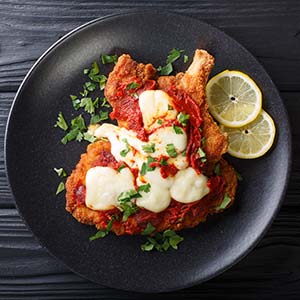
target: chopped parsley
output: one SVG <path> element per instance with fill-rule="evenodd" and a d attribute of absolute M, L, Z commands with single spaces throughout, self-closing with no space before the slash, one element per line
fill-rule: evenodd
<path fill-rule="evenodd" d="M 116 55 L 110 55 L 102 54 L 101 56 L 101 60 L 102 64 L 115 63 L 117 62 L 118 58 L 118 56 Z"/>
<path fill-rule="evenodd" d="M 109 234 L 110 230 L 111 231 L 114 220 L 114 216 L 113 216 L 108 223 L 106 229 L 102 230 L 98 230 L 95 235 L 92 236 L 88 239 L 91 241 L 96 240 L 94 239 L 102 238 Z"/>
<path fill-rule="evenodd" d="M 162 119 L 158 119 L 157 122 L 159 125 L 162 125 L 163 123 Z"/>
<path fill-rule="evenodd" d="M 150 144 L 142 145 L 142 150 L 147 153 L 154 153 L 155 151 L 155 144 L 153 143 Z"/>
<path fill-rule="evenodd" d="M 59 112 L 58 115 L 56 125 L 55 123 L 54 127 L 58 127 L 65 131 L 68 129 L 68 126 L 66 122 L 62 113 L 63 112 Z"/>
<path fill-rule="evenodd" d="M 199 154 L 201 161 L 202 163 L 203 161 L 203 163 L 207 161 L 206 157 L 206 153 L 199 147 L 197 153 Z"/>
<path fill-rule="evenodd" d="M 72 103 L 74 109 L 77 110 L 80 108 L 80 104 L 81 102 L 76 95 L 70 95 L 70 96 Z"/>
<path fill-rule="evenodd" d="M 150 190 L 151 185 L 148 183 L 149 184 L 141 185 L 138 187 L 138 192 L 143 192 L 148 193 Z"/>
<path fill-rule="evenodd" d="M 160 161 L 160 165 L 163 166 L 167 166 L 167 160 L 164 158 L 163 157 Z"/>
<path fill-rule="evenodd" d="M 120 203 L 120 207 L 123 212 L 123 216 L 122 221 L 127 221 L 128 217 L 138 211 L 138 207 L 136 205 L 132 200 L 137 199 L 135 198 L 139 198 L 142 196 L 135 190 L 133 189 L 126 192 L 122 192 L 118 197 L 118 202 Z"/>
<path fill-rule="evenodd" d="M 177 154 L 174 144 L 167 144 L 166 147 L 166 152 L 167 152 L 169 156 L 174 158 L 177 157 Z"/>
<path fill-rule="evenodd" d="M 216 210 L 222 210 L 226 208 L 231 201 L 231 198 L 226 194 L 225 193 L 222 203 L 220 205 L 216 207 Z"/>
<path fill-rule="evenodd" d="M 236 171 L 235 171 L 238 181 L 242 181 L 243 179 L 241 175 L 241 174 Z"/>
<path fill-rule="evenodd" d="M 123 164 L 116 170 L 120 173 L 122 169 L 126 167 L 125 164 Z"/>
<path fill-rule="evenodd" d="M 59 177 L 66 177 L 67 175 L 66 171 L 62 168 L 54 168 L 54 170 L 57 174 Z"/>
<path fill-rule="evenodd" d="M 128 142 L 129 141 L 125 138 L 121 140 L 125 143 L 126 147 L 126 148 L 120 151 L 120 155 L 123 157 L 124 157 L 130 152 L 130 148 Z"/>
<path fill-rule="evenodd" d="M 175 133 L 178 134 L 183 134 L 183 132 L 182 128 L 173 124 L 172 127 Z"/>
<path fill-rule="evenodd" d="M 56 195 L 57 195 L 63 191 L 64 189 L 65 191 L 65 186 L 64 182 L 60 182 L 58 186 L 56 191 Z"/>
<path fill-rule="evenodd" d="M 168 110 L 173 110 L 173 105 L 172 107 L 169 103 L 168 105 Z"/>
<path fill-rule="evenodd" d="M 169 63 L 164 66 L 163 67 L 161 66 L 158 67 L 157 70 L 159 73 L 159 75 L 165 76 L 171 74 L 173 71 L 173 67 L 171 63 Z"/>
<path fill-rule="evenodd" d="M 101 107 L 105 107 L 110 108 L 110 105 L 105 97 L 104 98 L 103 96 L 102 101 Z"/>
<path fill-rule="evenodd" d="M 138 87 L 141 85 L 135 82 L 133 82 L 129 83 L 126 87 L 126 90 L 129 90 L 138 88 Z"/>
<path fill-rule="evenodd" d="M 156 170 L 155 169 L 155 167 L 150 167 L 150 164 L 154 162 L 155 162 L 157 161 L 153 158 L 149 156 L 148 158 L 147 156 L 147 160 L 146 164 L 145 162 L 142 164 L 141 171 L 140 170 L 141 175 L 145 175 L 146 173 L 147 172 Z"/>
<path fill-rule="evenodd" d="M 93 114 L 95 112 L 95 108 L 94 103 L 92 99 L 93 98 L 87 97 L 83 97 L 85 98 L 82 98 L 79 106 L 84 108 L 85 111 L 91 114 Z"/>
<path fill-rule="evenodd" d="M 219 176 L 221 175 L 220 164 L 219 163 L 215 165 L 214 169 L 214 173 Z"/>
<path fill-rule="evenodd" d="M 184 63 L 187 63 L 189 59 L 189 56 L 188 55 L 184 55 L 183 58 Z"/>
<path fill-rule="evenodd" d="M 96 89 L 96 85 L 90 81 L 86 82 L 84 84 L 84 89 L 88 90 L 90 92 L 94 91 Z"/>
<path fill-rule="evenodd" d="M 86 132 L 84 133 L 83 134 L 83 139 L 91 143 L 95 142 L 97 139 L 96 137 L 92 135 L 87 132 Z"/>
<path fill-rule="evenodd" d="M 84 119 L 83 119 L 82 115 L 80 115 L 71 120 L 71 129 L 61 140 L 62 143 L 65 144 L 70 141 L 73 140 L 81 141 L 83 138 L 83 132 L 86 128 Z"/>
<path fill-rule="evenodd" d="M 172 63 L 179 59 L 181 55 L 184 51 L 185 50 L 179 50 L 175 48 L 173 48 L 169 53 L 167 57 L 167 64 Z"/>
<path fill-rule="evenodd" d="M 178 249 L 178 244 L 184 240 L 184 238 L 176 234 L 177 233 L 172 230 L 168 229 L 161 234 L 162 233 L 158 233 L 153 237 L 147 237 L 147 241 L 145 244 L 141 245 L 141 250 L 144 251 L 151 251 L 155 249 L 156 250 L 161 252 L 163 251 L 167 251 L 170 247 L 176 250 Z"/>
<path fill-rule="evenodd" d="M 186 126 L 188 121 L 190 117 L 190 115 L 188 114 L 186 114 L 182 112 L 180 112 L 177 117 L 177 119 L 179 122 L 180 123 L 184 126 Z"/>
<path fill-rule="evenodd" d="M 106 111 L 100 111 L 99 114 L 93 115 L 92 116 L 90 120 L 90 124 L 95 124 L 108 119 L 109 118 L 108 116 L 108 112 Z"/>
<path fill-rule="evenodd" d="M 206 137 L 204 137 L 201 139 L 201 143 L 202 147 L 205 147 L 206 145 Z"/>
<path fill-rule="evenodd" d="M 146 227 L 142 232 L 141 234 L 144 235 L 149 235 L 153 233 L 156 229 L 152 224 L 148 222 Z"/>
<path fill-rule="evenodd" d="M 104 90 L 107 80 L 107 77 L 104 75 L 100 75 L 99 78 L 99 84 L 100 90 Z"/>

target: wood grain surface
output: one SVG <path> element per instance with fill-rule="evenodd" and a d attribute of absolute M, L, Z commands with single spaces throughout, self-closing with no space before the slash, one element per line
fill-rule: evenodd
<path fill-rule="evenodd" d="M 300 114 L 300 1 L 295 1 L 171 1 L 78 1 L 58 0 L 44 1 L 40 0 L 10 1 L 0 0 L 0 299 L 167 299 L 300 299 Z M 63 35 L 78 26 L 97 17 L 140 9 L 154 9 L 153 8 L 186 14 L 203 20 L 221 29 L 236 39 L 253 53 L 266 69 L 279 89 L 290 117 L 293 137 L 293 163 L 290 182 L 284 203 L 270 230 L 256 248 L 243 260 L 225 273 L 203 284 L 187 289 L 171 293 L 154 295 L 144 295 L 111 289 L 91 283 L 72 273 L 61 263 L 47 253 L 36 241 L 19 216 L 13 201 L 5 174 L 3 146 L 6 122 L 11 104 L 17 89 L 25 75 L 36 60 L 50 45 Z"/>

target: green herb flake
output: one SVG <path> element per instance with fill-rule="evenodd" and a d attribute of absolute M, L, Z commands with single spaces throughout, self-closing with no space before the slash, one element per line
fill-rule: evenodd
<path fill-rule="evenodd" d="M 125 138 L 121 140 L 125 143 L 126 147 L 126 148 L 120 151 L 120 155 L 123 157 L 124 157 L 130 152 L 130 148 L 128 142 L 129 141 Z"/>
<path fill-rule="evenodd" d="M 99 84 L 100 90 L 104 90 L 107 80 L 107 77 L 104 75 L 100 75 L 99 78 Z"/>
<path fill-rule="evenodd" d="M 138 187 L 138 192 L 143 192 L 148 193 L 150 190 L 151 185 L 148 183 L 149 184 L 141 185 Z"/>
<path fill-rule="evenodd" d="M 219 176 L 221 175 L 220 164 L 219 163 L 215 165 L 214 169 L 214 173 Z"/>
<path fill-rule="evenodd" d="M 183 58 L 184 63 L 187 63 L 189 59 L 189 56 L 188 55 L 184 55 Z"/>
<path fill-rule="evenodd" d="M 123 216 L 122 220 L 123 222 L 127 221 L 128 217 L 138 211 L 139 208 L 136 205 L 132 200 L 137 199 L 135 198 L 139 198 L 142 196 L 135 190 L 133 189 L 126 192 L 122 192 L 118 197 L 118 202 L 120 203 L 120 207 L 123 212 Z"/>
<path fill-rule="evenodd" d="M 173 110 L 174 109 L 173 106 L 172 106 L 168 104 L 168 110 Z"/>
<path fill-rule="evenodd" d="M 182 112 L 180 112 L 177 117 L 177 119 L 179 122 L 180 123 L 184 126 L 186 126 L 188 121 L 190 117 L 190 115 L 188 114 L 186 114 Z"/>
<path fill-rule="evenodd" d="M 83 72 L 85 75 L 89 73 L 91 71 L 87 68 L 86 67 L 83 71 Z"/>
<path fill-rule="evenodd" d="M 222 210 L 226 208 L 231 201 L 231 198 L 226 194 L 225 193 L 222 203 L 220 205 L 216 207 L 216 210 Z"/>
<path fill-rule="evenodd" d="M 178 134 L 183 134 L 183 132 L 182 128 L 173 124 L 172 127 L 175 133 Z"/>
<path fill-rule="evenodd" d="M 241 175 L 241 174 L 236 171 L 235 171 L 238 181 L 242 181 L 243 179 Z"/>
<path fill-rule="evenodd" d="M 156 250 L 161 252 L 163 251 L 167 251 L 170 247 L 176 250 L 178 249 L 178 244 L 184 240 L 181 236 L 177 235 L 173 230 L 168 229 L 163 232 L 163 234 L 158 233 L 153 237 L 147 237 L 147 241 L 145 244 L 141 245 L 141 250 L 144 251 L 151 251 L 155 249 Z"/>
<path fill-rule="evenodd" d="M 66 171 L 62 168 L 54 168 L 54 170 L 57 174 L 59 177 L 66 177 L 67 175 Z"/>
<path fill-rule="evenodd" d="M 122 169 L 126 167 L 125 163 L 124 165 L 123 163 L 117 170 L 118 173 L 120 173 Z"/>
<path fill-rule="evenodd" d="M 135 82 L 133 82 L 129 83 L 126 87 L 126 90 L 129 90 L 138 88 L 138 87 L 141 85 Z"/>
<path fill-rule="evenodd" d="M 148 222 L 146 227 L 142 232 L 141 234 L 144 235 L 149 235 L 153 233 L 156 229 L 152 224 Z"/>
<path fill-rule="evenodd" d="M 57 195 L 63 191 L 65 190 L 65 186 L 64 182 L 60 182 L 58 186 L 56 191 L 56 195 Z"/>
<path fill-rule="evenodd" d="M 80 108 L 80 104 L 81 102 L 76 95 L 70 95 L 70 96 L 72 103 L 74 109 L 77 110 Z"/>
<path fill-rule="evenodd" d="M 86 132 L 84 133 L 83 134 L 83 139 L 91 143 L 95 142 L 97 140 L 95 136 L 92 135 L 87 132 Z"/>
<path fill-rule="evenodd" d="M 62 143 L 65 144 L 70 141 L 73 140 L 81 141 L 83 138 L 83 132 L 86 128 L 84 119 L 83 119 L 82 115 L 80 115 L 71 120 L 71 129 L 61 140 Z"/>
<path fill-rule="evenodd" d="M 177 157 L 177 154 L 174 144 L 167 144 L 166 147 L 166 152 L 167 152 L 169 156 L 174 158 Z"/>
<path fill-rule="evenodd" d="M 107 98 L 103 97 L 102 100 L 102 102 L 101 107 L 105 107 L 110 108 L 110 104 L 108 103 Z"/>
<path fill-rule="evenodd" d="M 147 153 L 154 153 L 155 151 L 155 144 L 153 143 L 150 144 L 142 145 L 142 150 Z"/>
<path fill-rule="evenodd" d="M 164 76 L 166 76 L 172 73 L 173 71 L 173 67 L 171 63 L 168 63 L 168 64 L 162 67 L 163 66 L 159 66 L 157 69 L 157 70 L 159 73 L 159 75 Z"/>
<path fill-rule="evenodd" d="M 94 104 L 91 98 L 89 97 L 85 97 L 81 99 L 80 107 L 83 107 L 85 111 L 91 114 L 92 114 L 96 111 L 95 110 Z"/>
<path fill-rule="evenodd" d="M 206 137 L 204 137 L 201 139 L 201 143 L 202 147 L 205 147 L 206 145 Z"/>
<path fill-rule="evenodd" d="M 160 161 L 160 165 L 163 166 L 167 166 L 167 160 L 164 158 L 163 157 Z"/>
<path fill-rule="evenodd" d="M 93 83 L 89 81 L 87 82 L 85 82 L 84 87 L 84 89 L 88 90 L 90 92 L 94 91 L 96 89 L 96 85 Z"/>
<path fill-rule="evenodd" d="M 90 237 L 89 238 L 90 241 L 96 240 L 97 239 L 102 238 L 108 235 L 112 228 L 113 223 L 115 218 L 113 217 L 115 216 L 113 216 L 108 223 L 106 227 L 106 229 L 102 230 L 98 230 L 95 235 L 94 235 Z"/>
<path fill-rule="evenodd" d="M 159 125 L 162 125 L 163 123 L 162 119 L 158 119 L 157 122 Z"/>
<path fill-rule="evenodd" d="M 182 156 L 186 156 L 186 151 L 185 149 L 182 153 Z"/>
<path fill-rule="evenodd" d="M 118 58 L 118 56 L 116 55 L 110 55 L 102 54 L 101 56 L 101 60 L 102 64 L 115 63 L 117 62 Z"/>
<path fill-rule="evenodd" d="M 100 117 L 100 121 L 103 121 L 109 119 L 108 112 L 106 111 L 100 111 L 99 113 Z"/>
<path fill-rule="evenodd" d="M 141 175 L 145 175 L 147 172 L 154 171 L 155 169 L 155 167 L 150 167 L 150 164 L 154 162 L 155 162 L 157 161 L 153 158 L 149 156 L 148 158 L 147 156 L 147 160 L 146 164 L 145 162 L 142 164 L 141 171 L 140 170 Z"/>
<path fill-rule="evenodd" d="M 197 153 L 199 154 L 201 161 L 202 163 L 203 161 L 203 163 L 207 161 L 206 157 L 206 153 L 199 147 Z"/>
<path fill-rule="evenodd" d="M 58 115 L 56 125 L 55 123 L 54 127 L 58 127 L 65 131 L 68 129 L 68 126 L 66 122 L 62 113 L 63 112 L 59 112 Z"/>
<path fill-rule="evenodd" d="M 169 53 L 167 57 L 167 58 L 166 62 L 167 64 L 172 63 L 179 59 L 181 55 L 184 51 L 185 50 L 179 50 L 175 48 L 173 48 Z"/>

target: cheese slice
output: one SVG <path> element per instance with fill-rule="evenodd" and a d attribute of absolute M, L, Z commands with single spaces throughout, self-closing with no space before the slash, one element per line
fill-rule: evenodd
<path fill-rule="evenodd" d="M 120 194 L 135 188 L 134 185 L 134 178 L 129 168 L 123 168 L 119 173 L 113 169 L 109 167 L 102 167 L 99 166 L 89 169 L 86 175 L 86 206 L 94 210 L 108 210 L 114 207 L 118 207 L 119 203 L 117 199 Z"/>
<path fill-rule="evenodd" d="M 190 203 L 199 200 L 209 193 L 210 191 L 207 185 L 207 177 L 202 174 L 198 175 L 193 168 L 189 167 L 179 171 L 175 176 L 174 181 L 170 189 L 170 193 L 172 198 L 179 202 L 184 203 Z"/>
<path fill-rule="evenodd" d="M 176 119 L 178 113 L 172 106 L 172 100 L 170 96 L 165 92 L 161 90 L 146 90 L 140 94 L 139 99 L 139 104 L 143 119 L 144 127 L 147 130 L 153 129 L 154 127 L 158 127 L 161 125 L 155 122 L 159 119 L 172 120 Z"/>

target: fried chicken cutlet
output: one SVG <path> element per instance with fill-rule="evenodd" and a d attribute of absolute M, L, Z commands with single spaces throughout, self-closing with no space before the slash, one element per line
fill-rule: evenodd
<path fill-rule="evenodd" d="M 189 167 L 181 170 L 181 166 L 171 163 L 176 158 L 163 155 L 158 158 L 152 158 L 150 164 L 145 162 L 138 167 L 134 165 L 130 166 L 130 161 L 115 154 L 113 140 L 109 138 L 99 140 L 89 145 L 86 153 L 82 154 L 79 162 L 68 179 L 66 185 L 66 210 L 72 214 L 78 221 L 85 224 L 94 225 L 99 229 L 105 229 L 109 221 L 114 218 L 112 229 L 117 235 L 128 234 L 140 234 L 150 222 L 159 233 L 166 229 L 179 230 L 183 228 L 193 227 L 206 220 L 208 215 L 222 211 L 220 207 L 225 195 L 231 199 L 226 208 L 234 202 L 237 184 L 237 179 L 235 171 L 222 157 L 227 148 L 227 140 L 208 112 L 208 106 L 205 100 L 205 88 L 207 80 L 214 63 L 213 57 L 204 50 L 196 50 L 193 61 L 186 73 L 179 73 L 175 76 L 162 76 L 157 78 L 155 68 L 150 64 L 145 65 L 137 63 L 127 54 L 120 56 L 117 63 L 109 76 L 105 89 L 105 96 L 113 108 L 111 118 L 116 119 L 121 130 L 127 130 L 134 133 L 139 141 L 148 143 L 150 139 L 161 127 L 157 123 L 159 119 L 147 126 L 141 107 L 142 92 L 159 90 L 167 96 L 173 107 L 165 116 L 164 122 L 180 131 L 179 136 L 187 135 L 186 149 L 178 154 Z M 90 168 L 105 167 L 117 170 L 124 166 L 130 169 L 135 179 L 134 188 L 139 188 L 138 180 L 147 180 L 147 175 L 140 176 L 145 165 L 151 176 L 155 173 L 153 169 L 160 169 L 161 176 L 166 180 L 177 182 L 180 172 L 198 179 L 205 175 L 209 189 L 201 199 L 196 201 L 186 201 L 182 197 L 177 199 L 171 198 L 167 206 L 159 211 L 148 209 L 143 204 L 137 207 L 139 199 L 134 200 L 133 205 L 137 209 L 124 220 L 124 210 L 119 207 L 113 206 L 103 210 L 92 209 L 86 204 L 87 186 L 86 178 Z M 177 121 L 180 113 L 189 117 L 188 125 L 184 126 Z M 134 148 L 127 140 L 125 150 Z M 178 111 L 177 118 L 172 118 L 173 110 Z M 176 187 L 171 186 L 170 190 L 172 195 L 172 189 L 176 191 Z M 160 196 L 152 201 L 160 202 Z M 218 175 L 213 171 L 218 167 Z"/>

